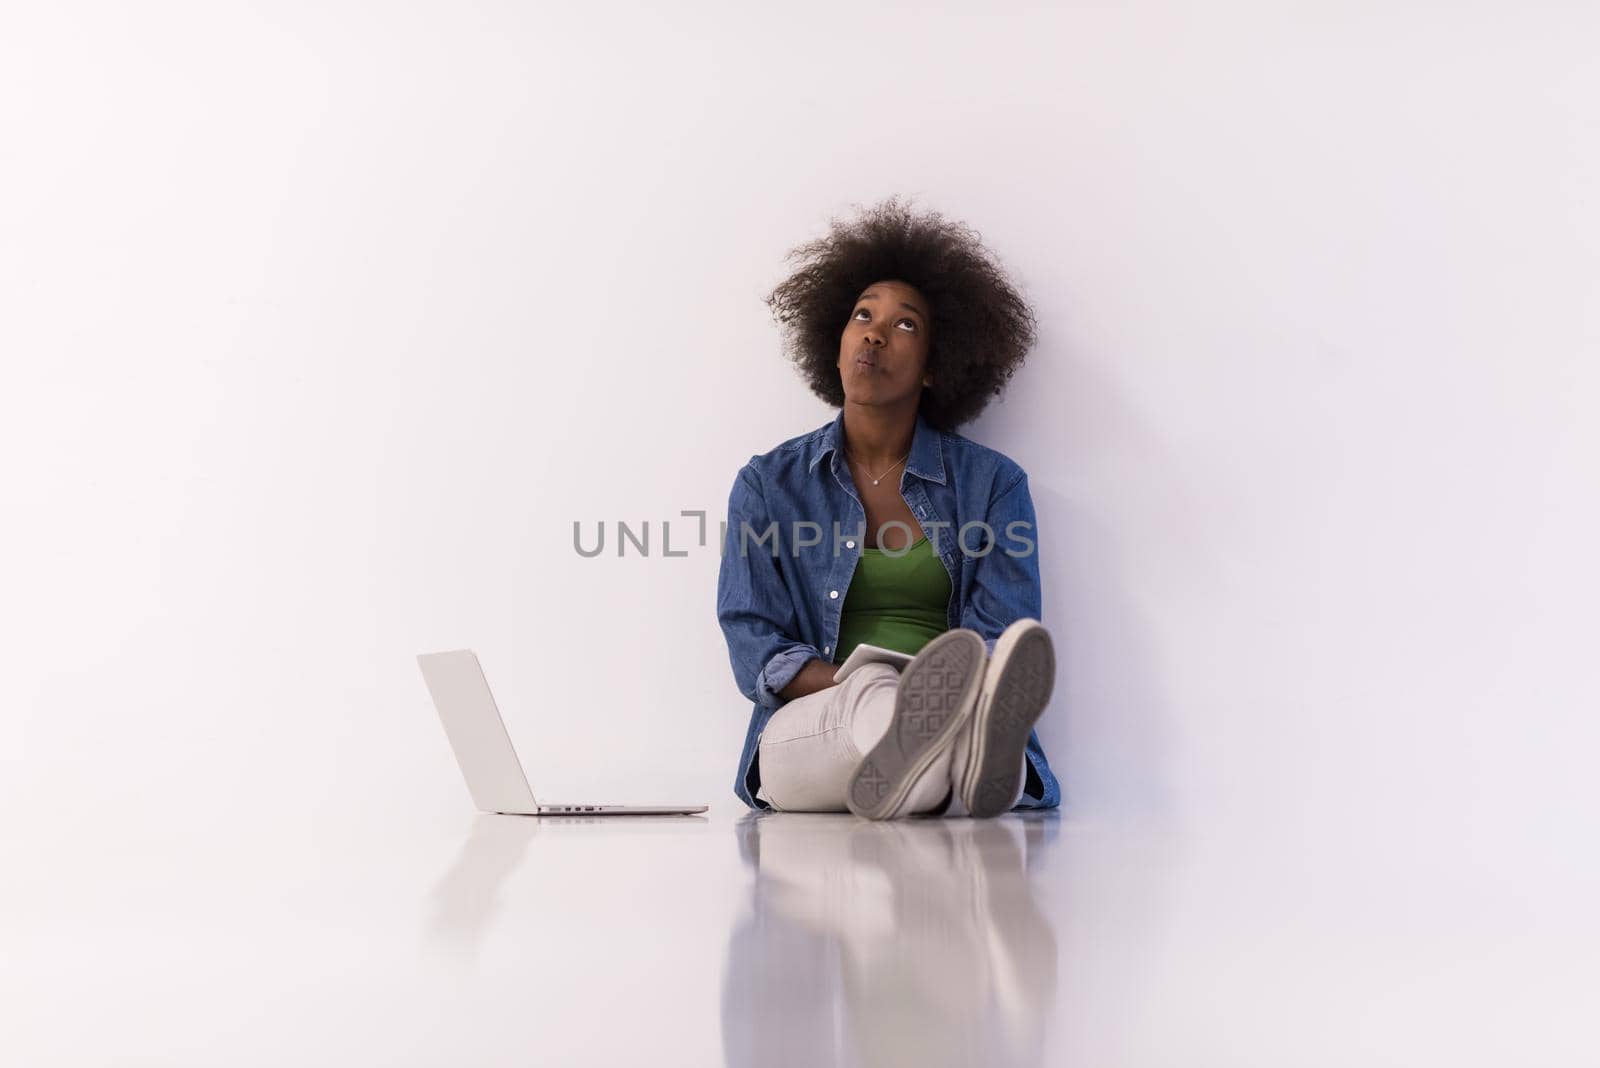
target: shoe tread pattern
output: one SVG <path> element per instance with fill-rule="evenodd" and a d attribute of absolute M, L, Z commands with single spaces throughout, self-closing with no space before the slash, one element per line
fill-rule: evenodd
<path fill-rule="evenodd" d="M 971 699 L 984 652 L 981 642 L 933 639 L 941 644 L 906 666 L 897 691 L 895 715 L 883 739 L 868 753 L 852 778 L 849 793 L 849 806 L 856 814 L 872 819 L 892 818 L 910 792 L 909 774 L 933 746 L 950 739 L 957 724 L 953 721 Z"/>
<path fill-rule="evenodd" d="M 1028 736 L 1048 702 L 1053 686 L 1055 667 L 1052 641 L 1044 631 L 1025 635 L 1010 654 L 980 723 L 974 727 L 985 732 L 984 751 L 976 782 L 964 803 L 975 818 L 987 818 L 1008 811 L 1020 785 L 1021 763 Z"/>

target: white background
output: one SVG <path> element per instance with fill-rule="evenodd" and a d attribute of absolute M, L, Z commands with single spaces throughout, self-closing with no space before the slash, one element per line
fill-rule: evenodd
<path fill-rule="evenodd" d="M 1040 341 L 1005 398 L 964 430 L 1028 470 L 1042 530 L 1044 612 L 1062 659 L 1056 697 L 1041 728 L 1074 821 L 1261 839 L 1260 866 L 1339 869 L 1355 902 L 1381 897 L 1421 927 L 1447 897 L 1468 930 L 1528 952 L 1527 997 L 1580 975 L 1572 950 L 1599 942 L 1585 905 L 1600 888 L 1594 848 L 1600 428 L 1600 15 L 1578 3 L 1223 3 L 694 5 L 372 4 L 13 5 L 0 21 L 0 598 L 0 804 L 13 918 L 82 899 L 147 850 L 264 849 L 319 865 L 463 808 L 466 798 L 413 657 L 424 650 L 476 648 L 541 794 L 708 801 L 725 810 L 747 717 L 714 616 L 716 552 L 673 523 L 680 560 L 660 556 L 661 522 L 691 508 L 722 519 L 734 472 L 749 456 L 832 418 L 784 361 L 763 296 L 783 275 L 786 249 L 895 191 L 977 227 L 1037 309 Z M 615 521 L 652 525 L 652 556 L 615 557 Z M 571 527 L 604 521 L 608 553 L 580 559 Z"/>

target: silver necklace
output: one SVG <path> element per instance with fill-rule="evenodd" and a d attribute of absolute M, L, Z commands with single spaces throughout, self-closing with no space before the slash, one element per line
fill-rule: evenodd
<path fill-rule="evenodd" d="M 878 476 L 874 477 L 865 467 L 860 460 L 851 451 L 847 449 L 847 455 L 859 465 L 862 467 L 863 472 L 867 474 L 873 485 L 878 485 L 882 477 L 890 473 L 909 457 L 909 452 L 903 457 L 888 469 Z"/>

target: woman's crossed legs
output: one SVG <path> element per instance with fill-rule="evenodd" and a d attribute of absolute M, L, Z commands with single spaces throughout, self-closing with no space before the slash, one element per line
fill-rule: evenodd
<path fill-rule="evenodd" d="M 846 812 L 850 784 L 864 757 L 886 733 L 894 717 L 900 674 L 892 665 L 879 663 L 864 665 L 839 684 L 787 702 L 775 712 L 758 742 L 761 787 L 756 796 L 780 812 Z M 904 815 L 933 813 L 950 801 L 942 815 L 961 816 L 969 814 L 954 786 L 953 749 L 945 749 L 916 784 L 899 812 Z M 1020 798 L 1028 759 L 1023 752 L 1016 798 Z M 960 729 L 970 730 L 971 720 Z"/>

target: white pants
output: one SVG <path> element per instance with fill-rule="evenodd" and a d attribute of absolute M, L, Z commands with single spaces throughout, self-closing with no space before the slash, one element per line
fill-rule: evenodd
<path fill-rule="evenodd" d="M 779 811 L 833 812 L 847 810 L 848 785 L 862 758 L 886 732 L 892 720 L 899 680 L 899 670 L 888 664 L 876 663 L 863 666 L 837 685 L 788 701 L 775 712 L 758 741 L 760 788 L 755 796 Z M 913 790 L 903 812 L 920 813 L 936 809 L 952 789 L 952 751 L 964 748 L 963 739 L 939 756 Z M 956 794 L 945 816 L 964 816 L 969 813 Z M 1017 795 L 1018 799 L 1026 779 L 1026 752 Z"/>

